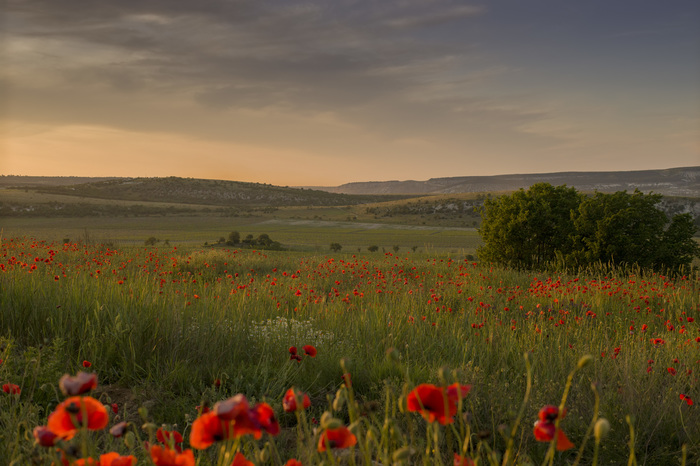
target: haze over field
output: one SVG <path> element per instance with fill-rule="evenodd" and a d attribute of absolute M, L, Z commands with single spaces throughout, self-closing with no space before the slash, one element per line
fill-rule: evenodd
<path fill-rule="evenodd" d="M 568 171 L 637 170 L 697 166 L 700 161 L 700 3 L 694 0 L 664 2 L 639 0 L 561 2 L 553 0 L 467 2 L 444 0 L 351 0 L 287 2 L 262 0 L 164 0 L 97 2 L 85 0 L 8 0 L 3 8 L 0 83 L 7 98 L 0 111 L 4 135 L 0 144 L 0 173 L 20 175 L 125 176 L 177 176 L 262 182 L 280 185 L 330 186 L 357 181 Z"/>

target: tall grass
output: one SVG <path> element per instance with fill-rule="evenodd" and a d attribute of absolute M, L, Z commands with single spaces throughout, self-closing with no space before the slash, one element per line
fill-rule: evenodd
<path fill-rule="evenodd" d="M 636 458 L 642 464 L 678 464 L 684 443 L 689 460 L 700 461 L 700 414 L 678 398 L 682 393 L 700 400 L 697 375 L 700 370 L 700 276 L 672 277 L 649 273 L 606 270 L 556 275 L 525 273 L 457 259 L 416 254 L 316 255 L 288 252 L 162 248 L 108 248 L 98 245 L 60 244 L 17 238 L 4 241 L 0 253 L 0 329 L 3 338 L 0 382 L 24 383 L 21 397 L 1 415 L 2 451 L 22 459 L 31 453 L 30 442 L 17 440 L 35 425 L 60 401 L 54 383 L 64 372 L 75 373 L 86 359 L 99 376 L 103 396 L 125 407 L 122 416 L 136 420 L 138 406 L 145 405 L 158 422 L 186 426 L 202 399 L 212 402 L 243 392 L 251 399 L 280 401 L 286 389 L 293 385 L 310 394 L 316 408 L 322 410 L 342 382 L 341 358 L 352 375 L 353 391 L 361 403 L 378 401 L 383 408 L 388 391 L 399 396 L 405 384 L 437 383 L 446 369 L 456 381 L 473 386 L 466 403 L 470 428 L 481 436 L 492 451 L 505 451 L 508 432 L 519 412 L 527 386 L 524 352 L 532 364 L 532 388 L 517 439 L 517 449 L 539 463 L 546 458 L 547 446 L 535 442 L 530 426 L 542 405 L 559 403 L 568 374 L 583 354 L 594 355 L 592 365 L 572 379 L 563 426 L 576 445 L 589 433 L 590 420 L 598 414 L 610 420 L 611 431 L 598 452 L 599 464 L 619 464 L 628 462 L 630 434 L 627 415 L 633 420 Z M 289 346 L 316 345 L 319 356 L 297 362 L 289 359 Z M 389 362 L 384 354 L 396 348 L 400 364 Z M 583 451 L 584 464 L 594 456 L 592 442 Z M 577 453 L 566 452 L 557 461 L 573 461 Z M 600 395 L 598 413 L 592 412 L 596 403 L 592 383 Z M 283 416 L 280 421 L 291 428 L 295 420 Z"/>

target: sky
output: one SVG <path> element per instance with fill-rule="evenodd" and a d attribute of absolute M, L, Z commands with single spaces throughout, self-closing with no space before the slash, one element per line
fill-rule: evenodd
<path fill-rule="evenodd" d="M 47 176 L 174 176 L 259 182 L 287 186 L 333 186 L 355 181 L 422 180 L 437 177 L 580 171 L 646 170 L 700 165 L 700 3 L 696 0 L 485 0 L 480 2 L 443 0 L 4 0 L 0 20 L 0 174 Z"/>

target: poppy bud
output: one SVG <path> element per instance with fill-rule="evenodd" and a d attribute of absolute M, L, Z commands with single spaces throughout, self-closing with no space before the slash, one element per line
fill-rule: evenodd
<path fill-rule="evenodd" d="M 133 449 L 135 445 L 135 436 L 133 432 L 129 431 L 128 431 L 124 437 L 124 442 L 125 446 L 129 449 Z"/>
<path fill-rule="evenodd" d="M 322 428 L 332 430 L 340 428 L 343 424 L 341 420 L 333 417 L 330 412 L 326 411 L 322 415 L 320 423 Z"/>
<path fill-rule="evenodd" d="M 599 418 L 594 427 L 594 435 L 597 442 L 607 435 L 610 429 L 610 424 L 608 420 L 604 418 Z"/>

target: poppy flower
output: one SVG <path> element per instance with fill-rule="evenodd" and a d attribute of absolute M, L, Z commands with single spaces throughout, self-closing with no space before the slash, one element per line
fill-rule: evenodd
<path fill-rule="evenodd" d="M 299 355 L 291 355 L 290 358 L 290 360 L 297 360 L 295 361 L 300 362 L 302 361 L 302 357 Z"/>
<path fill-rule="evenodd" d="M 199 450 L 208 448 L 216 442 L 229 438 L 228 435 L 230 425 L 227 421 L 223 421 L 212 411 L 200 415 L 193 423 L 190 438 L 190 445 L 194 448 Z"/>
<path fill-rule="evenodd" d="M 82 366 L 85 368 L 88 368 L 92 366 L 92 363 L 89 361 L 85 360 L 82 362 Z"/>
<path fill-rule="evenodd" d="M 684 394 L 680 394 L 679 398 L 680 398 L 681 401 L 686 401 L 686 402 L 688 406 L 692 406 L 694 403 L 690 396 Z"/>
<path fill-rule="evenodd" d="M 314 346 L 310 345 L 304 345 L 302 349 L 306 355 L 311 357 L 315 357 L 317 353 L 317 349 Z"/>
<path fill-rule="evenodd" d="M 116 452 L 110 452 L 100 456 L 99 462 L 91 458 L 79 459 L 72 463 L 70 463 L 76 466 L 133 466 L 137 463 L 136 457 L 132 455 L 126 456 L 122 456 Z"/>
<path fill-rule="evenodd" d="M 195 460 L 194 455 L 191 449 L 188 449 L 183 452 L 178 452 L 159 445 L 152 445 L 149 451 L 151 459 L 156 466 L 195 466 Z"/>
<path fill-rule="evenodd" d="M 237 452 L 231 464 L 231 466 L 254 466 L 254 463 L 246 459 L 244 455 L 240 452 Z"/>
<path fill-rule="evenodd" d="M 558 407 L 550 405 L 546 405 L 538 413 L 539 420 L 535 423 L 533 432 L 537 441 L 544 442 L 551 442 L 556 436 L 556 449 L 559 451 L 564 451 L 576 446 L 572 443 L 561 429 L 556 429 L 555 423 L 556 419 L 560 417 L 560 412 Z M 561 418 L 565 417 L 566 411 L 561 412 Z"/>
<path fill-rule="evenodd" d="M 285 464 L 284 466 L 302 466 L 302 462 L 296 459 L 289 459 Z"/>
<path fill-rule="evenodd" d="M 48 417 L 47 427 L 57 435 L 62 438 L 68 440 L 74 436 L 78 429 L 85 427 L 90 430 L 100 430 L 107 426 L 108 420 L 108 414 L 106 408 L 97 400 L 91 397 L 85 397 L 73 396 L 60 403 L 52 413 Z"/>
<path fill-rule="evenodd" d="M 112 403 L 110 406 L 112 411 L 114 414 L 118 414 L 119 410 L 118 405 L 117 403 Z"/>
<path fill-rule="evenodd" d="M 123 421 L 116 424 L 110 428 L 109 432 L 113 437 L 118 438 L 123 436 L 126 432 L 128 426 L 128 422 Z"/>
<path fill-rule="evenodd" d="M 328 446 L 332 449 L 348 448 L 355 445 L 357 442 L 355 435 L 351 433 L 348 428 L 343 426 L 336 429 L 328 429 L 324 430 L 320 437 L 317 450 L 320 452 L 325 452 Z"/>
<path fill-rule="evenodd" d="M 183 437 L 179 432 L 175 431 L 169 431 L 162 428 L 158 428 L 156 434 L 156 439 L 163 444 L 176 451 L 181 452 L 181 448 L 178 444 L 183 442 Z"/>
<path fill-rule="evenodd" d="M 295 346 L 291 346 L 288 350 L 289 354 L 295 356 L 293 355 L 297 355 L 297 348 Z"/>
<path fill-rule="evenodd" d="M 421 384 L 409 393 L 407 400 L 407 408 L 409 412 L 419 412 L 427 422 L 431 423 L 437 421 L 441 424 L 445 425 L 453 422 L 453 417 L 456 412 L 456 400 L 451 400 L 447 397 L 444 389 L 431 384 Z"/>
<path fill-rule="evenodd" d="M 283 404 L 283 408 L 285 412 L 293 412 L 299 409 L 306 409 L 310 407 L 311 403 L 308 395 L 300 391 L 295 391 L 295 388 L 289 388 L 285 394 L 282 402 Z M 301 405 L 297 405 L 297 400 L 301 400 Z"/>
<path fill-rule="evenodd" d="M 81 395 L 97 387 L 97 375 L 93 373 L 87 373 L 80 371 L 75 376 L 71 376 L 68 374 L 63 375 L 59 381 L 59 387 L 63 394 L 67 396 L 72 396 Z"/>
<path fill-rule="evenodd" d="M 7 384 L 3 384 L 3 392 L 4 392 L 8 394 L 20 394 L 21 390 L 19 386 L 15 384 L 9 383 L 5 383 Z"/>
<path fill-rule="evenodd" d="M 467 457 L 460 456 L 459 454 L 455 453 L 454 454 L 453 466 L 475 466 L 474 462 L 471 458 Z"/>
<path fill-rule="evenodd" d="M 56 442 L 60 438 L 55 433 L 45 426 L 38 426 L 33 429 L 33 435 L 37 444 L 43 447 L 50 447 L 54 446 Z"/>
<path fill-rule="evenodd" d="M 256 405 L 253 411 L 260 427 L 271 435 L 276 435 L 280 432 L 280 427 L 275 415 L 274 411 L 270 405 L 263 402 Z M 257 439 L 261 435 L 255 435 Z"/>

